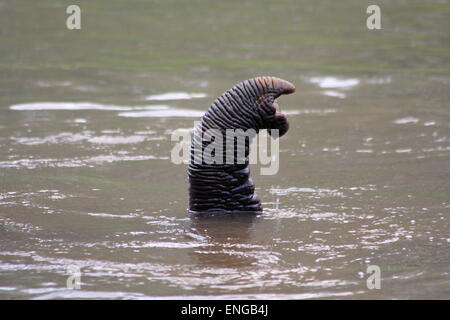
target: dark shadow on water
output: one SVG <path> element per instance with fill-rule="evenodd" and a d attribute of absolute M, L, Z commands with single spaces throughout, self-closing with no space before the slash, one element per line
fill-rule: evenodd
<path fill-rule="evenodd" d="M 203 238 L 208 245 L 201 248 L 194 248 L 192 255 L 198 263 L 211 267 L 232 268 L 249 266 L 257 260 L 253 254 L 249 254 L 252 250 L 251 246 L 253 229 L 258 224 L 259 215 L 251 214 L 222 214 L 218 215 L 195 215 L 191 216 L 191 232 Z"/>

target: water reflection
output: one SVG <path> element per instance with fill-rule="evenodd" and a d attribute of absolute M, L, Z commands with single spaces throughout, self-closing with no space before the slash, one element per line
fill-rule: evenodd
<path fill-rule="evenodd" d="M 197 93 L 177 92 L 168 92 L 170 93 L 152 95 L 145 97 L 145 100 L 151 101 L 153 100 L 157 101 L 174 100 L 186 100 L 198 98 L 203 98 L 207 96 L 205 93 Z"/>
<path fill-rule="evenodd" d="M 237 215 L 231 215 L 201 216 L 192 216 L 190 228 L 192 233 L 203 238 L 209 245 L 201 249 L 195 249 L 189 254 L 199 263 L 206 267 L 227 268 L 243 267 L 250 266 L 257 261 L 258 257 L 250 253 L 256 248 L 252 241 L 252 233 L 257 224 L 260 217 L 251 214 Z"/>

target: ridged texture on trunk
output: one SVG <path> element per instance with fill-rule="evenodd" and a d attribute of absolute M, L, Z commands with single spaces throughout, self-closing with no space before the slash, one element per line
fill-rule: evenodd
<path fill-rule="evenodd" d="M 189 185 L 189 213 L 262 213 L 262 204 L 254 192 L 254 186 L 249 174 L 248 162 L 249 148 L 252 139 L 260 129 L 271 129 L 278 129 L 280 137 L 288 131 L 289 125 L 287 119 L 281 112 L 276 99 L 281 95 L 295 92 L 295 87 L 287 81 L 273 77 L 257 77 L 242 82 L 227 91 L 214 101 L 203 117 L 200 125 L 195 129 L 191 147 L 191 160 L 188 167 Z M 234 140 L 234 147 L 243 151 L 243 154 L 234 150 L 234 162 L 226 164 L 226 146 L 225 131 L 230 129 L 241 129 L 248 134 L 245 144 L 239 144 Z M 223 146 L 223 164 L 207 163 L 196 150 L 202 150 L 213 147 Z M 223 141 L 217 140 L 208 141 L 203 135 L 210 129 L 215 129 L 223 135 Z"/>

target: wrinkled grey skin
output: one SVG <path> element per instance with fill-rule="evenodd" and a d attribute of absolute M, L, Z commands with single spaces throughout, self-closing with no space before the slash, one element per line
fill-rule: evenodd
<path fill-rule="evenodd" d="M 295 87 L 287 81 L 273 77 L 257 77 L 242 82 L 227 91 L 214 101 L 203 117 L 201 123 L 195 130 L 194 136 L 191 147 L 191 160 L 188 167 L 189 187 L 189 213 L 193 214 L 206 213 L 262 213 L 262 208 L 260 200 L 254 192 L 254 186 L 249 174 L 248 161 L 249 147 L 255 134 L 251 135 L 242 147 L 245 148 L 244 158 L 235 152 L 234 164 L 225 163 L 225 150 L 222 164 L 207 164 L 201 159 L 194 162 L 194 146 L 201 146 L 201 151 L 211 143 L 218 143 L 213 140 L 208 142 L 202 141 L 202 135 L 209 129 L 217 129 L 224 134 L 226 129 L 240 129 L 244 130 L 253 129 L 256 134 L 261 129 L 268 129 L 270 135 L 272 129 L 278 129 L 280 137 L 288 131 L 289 125 L 285 116 L 281 112 L 276 99 L 281 95 L 295 92 Z M 225 149 L 225 134 L 222 142 Z"/>

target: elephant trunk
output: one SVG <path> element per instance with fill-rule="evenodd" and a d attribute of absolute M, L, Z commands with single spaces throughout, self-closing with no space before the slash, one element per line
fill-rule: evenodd
<path fill-rule="evenodd" d="M 269 134 L 273 135 L 273 130 L 278 130 L 278 136 L 282 136 L 289 130 L 289 124 L 287 119 L 281 111 L 276 99 L 281 95 L 295 93 L 295 88 L 290 82 L 274 77 L 257 77 L 239 83 L 216 99 L 204 115 L 199 126 L 195 129 L 191 147 L 191 157 L 188 167 L 189 189 L 189 212 L 194 214 L 199 213 L 262 213 L 261 202 L 254 192 L 254 184 L 249 176 L 248 159 L 251 141 L 261 129 L 268 129 Z M 205 154 L 213 155 L 213 159 L 206 159 Z"/>

